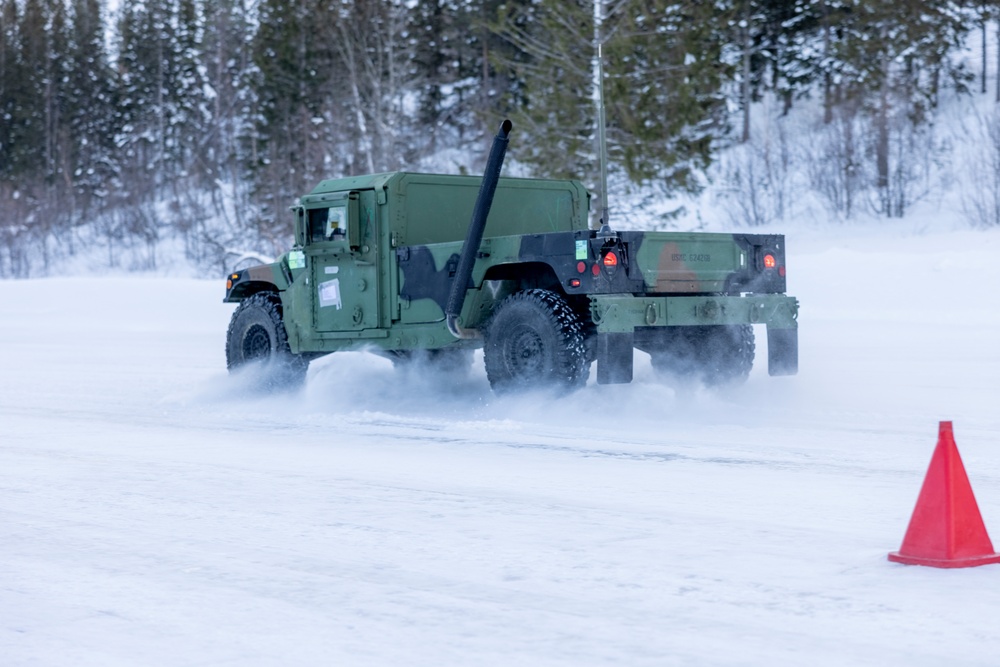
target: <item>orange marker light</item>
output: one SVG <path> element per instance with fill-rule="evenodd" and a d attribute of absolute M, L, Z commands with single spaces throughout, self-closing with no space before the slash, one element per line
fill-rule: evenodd
<path fill-rule="evenodd" d="M 775 268 L 776 264 L 775 257 L 771 254 L 766 254 L 764 257 L 764 267 L 767 269 L 771 269 Z"/>
<path fill-rule="evenodd" d="M 616 267 L 618 264 L 618 258 L 615 252 L 609 252 L 603 256 L 603 264 L 607 267 Z"/>
<path fill-rule="evenodd" d="M 232 279 L 228 279 L 227 282 L 227 290 L 230 290 L 232 287 Z"/>
<path fill-rule="evenodd" d="M 581 283 L 582 282 L 578 279 L 570 279 L 569 283 L 571 287 L 579 287 Z"/>

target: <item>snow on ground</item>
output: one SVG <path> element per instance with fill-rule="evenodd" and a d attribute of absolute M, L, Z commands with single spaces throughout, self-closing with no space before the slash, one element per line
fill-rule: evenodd
<path fill-rule="evenodd" d="M 587 388 L 568 397 L 493 398 L 481 367 L 452 382 L 428 373 L 396 373 L 387 361 L 362 353 L 335 355 L 315 363 L 302 393 L 275 397 L 250 394 L 224 372 L 223 338 L 232 306 L 221 303 L 222 281 L 124 277 L 0 281 L 0 553 L 0 654 L 4 665 L 651 665 L 988 665 L 1000 654 L 1000 565 L 952 571 L 889 564 L 885 554 L 899 547 L 943 418 L 954 420 L 958 443 L 988 528 L 1000 540 L 1000 262 L 1000 232 L 875 232 L 844 228 L 789 236 L 790 291 L 801 299 L 801 375 L 769 379 L 763 330 L 758 331 L 758 366 L 745 386 L 724 391 L 676 390 L 655 382 L 646 356 L 639 354 L 633 385 Z"/>

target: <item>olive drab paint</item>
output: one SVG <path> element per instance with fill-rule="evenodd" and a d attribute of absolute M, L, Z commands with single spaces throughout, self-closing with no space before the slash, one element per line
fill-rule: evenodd
<path fill-rule="evenodd" d="M 482 347 L 481 335 L 497 305 L 513 293 L 539 288 L 559 294 L 584 324 L 587 335 L 595 340 L 589 360 L 628 349 L 627 369 L 599 374 L 600 381 L 619 382 L 631 379 L 631 349 L 667 327 L 764 325 L 774 346 L 768 357 L 772 375 L 798 372 L 797 299 L 786 294 L 785 241 L 781 235 L 622 231 L 604 235 L 589 229 L 590 195 L 578 181 L 500 178 L 467 286 L 458 322 L 477 336 L 458 339 L 447 328 L 445 309 L 481 180 L 476 177 L 395 172 L 323 181 L 301 198 L 296 210 L 296 246 L 273 263 L 237 272 L 224 300 L 235 303 L 264 290 L 279 294 L 291 353 L 312 355 L 363 348 L 388 352 Z"/>

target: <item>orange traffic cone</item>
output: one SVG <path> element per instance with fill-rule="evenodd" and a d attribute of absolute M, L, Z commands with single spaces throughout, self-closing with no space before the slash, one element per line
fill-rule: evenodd
<path fill-rule="evenodd" d="M 968 478 L 954 440 L 951 421 L 942 421 L 939 428 L 939 439 L 900 550 L 889 554 L 888 559 L 895 562 L 945 568 L 970 567 L 1000 562 L 1000 554 L 995 553 L 983 521 Z"/>

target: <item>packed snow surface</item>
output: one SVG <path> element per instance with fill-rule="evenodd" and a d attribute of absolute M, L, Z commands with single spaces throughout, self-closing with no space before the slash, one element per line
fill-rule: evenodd
<path fill-rule="evenodd" d="M 1000 233 L 846 229 L 789 235 L 789 292 L 801 299 L 799 376 L 768 378 L 764 329 L 757 329 L 758 362 L 746 385 L 721 391 L 661 385 L 640 353 L 632 385 L 589 386 L 569 396 L 494 397 L 479 362 L 466 378 L 440 377 L 432 371 L 398 372 L 384 359 L 365 353 L 336 354 L 314 363 L 303 391 L 283 396 L 256 395 L 226 373 L 222 342 L 233 305 L 222 303 L 222 281 L 132 277 L 62 278 L 0 283 L 0 662 L 4 665 L 654 665 L 990 665 L 1000 656 L 1000 564 L 952 571 L 892 564 L 885 555 L 899 548 L 935 443 L 939 420 L 954 420 L 956 438 L 988 529 L 1000 537 Z"/>

